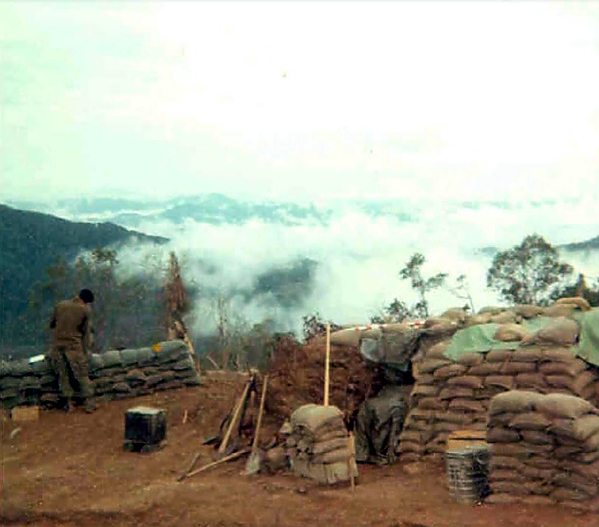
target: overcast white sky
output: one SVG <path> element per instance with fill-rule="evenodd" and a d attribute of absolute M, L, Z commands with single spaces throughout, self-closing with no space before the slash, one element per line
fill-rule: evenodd
<path fill-rule="evenodd" d="M 165 196 L 219 191 L 237 197 L 292 200 L 342 197 L 509 198 L 598 196 L 599 168 L 599 2 L 331 2 L 180 2 L 4 2 L 0 3 L 0 148 L 0 199 L 42 199 L 60 195 Z"/>

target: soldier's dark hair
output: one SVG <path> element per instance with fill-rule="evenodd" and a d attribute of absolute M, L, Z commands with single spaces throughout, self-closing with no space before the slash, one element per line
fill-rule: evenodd
<path fill-rule="evenodd" d="M 79 297 L 84 303 L 88 304 L 93 302 L 94 300 L 94 296 L 91 290 L 87 289 L 82 289 L 79 293 Z"/>

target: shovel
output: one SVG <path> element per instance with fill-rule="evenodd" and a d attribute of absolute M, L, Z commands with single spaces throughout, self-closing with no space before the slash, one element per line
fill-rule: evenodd
<path fill-rule="evenodd" d="M 268 375 L 265 375 L 260 404 L 256 427 L 254 435 L 252 447 L 250 455 L 246 463 L 245 474 L 248 475 L 256 474 L 260 469 L 262 458 L 261 453 L 257 446 L 260 431 L 263 412 L 268 380 Z"/>

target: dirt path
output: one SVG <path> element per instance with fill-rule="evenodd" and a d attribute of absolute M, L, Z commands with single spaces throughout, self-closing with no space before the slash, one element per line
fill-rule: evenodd
<path fill-rule="evenodd" d="M 241 476 L 245 460 L 235 461 L 181 482 L 175 480 L 197 450 L 202 450 L 201 465 L 214 459 L 214 449 L 200 446 L 202 438 L 216 433 L 221 420 L 242 388 L 242 382 L 208 380 L 203 387 L 174 391 L 102 405 L 94 415 L 77 412 L 67 415 L 57 411 L 43 412 L 38 422 L 23 425 L 15 438 L 9 438 L 15 425 L 9 421 L 3 424 L 1 454 L 2 462 L 1 519 L 4 523 L 18 525 L 77 526 L 203 526 L 258 525 L 262 526 L 367 525 L 393 527 L 513 527 L 599 527 L 599 516 L 579 513 L 556 507 L 482 505 L 473 507 L 452 503 L 448 498 L 442 466 L 430 463 L 406 466 L 401 462 L 389 467 L 360 466 L 360 479 L 354 493 L 347 487 L 327 488 L 289 474 Z M 168 445 L 161 451 L 146 455 L 123 452 L 124 411 L 139 404 L 167 408 Z M 274 423 L 267 422 L 266 430 L 274 430 Z"/>

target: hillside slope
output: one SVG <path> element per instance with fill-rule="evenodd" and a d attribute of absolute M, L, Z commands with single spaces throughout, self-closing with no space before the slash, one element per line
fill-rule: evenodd
<path fill-rule="evenodd" d="M 89 250 L 99 247 L 117 246 L 133 241 L 160 244 L 166 242 L 166 238 L 150 236 L 109 223 L 81 223 L 71 222 L 48 214 L 18 210 L 4 205 L 0 205 L 0 317 L 3 322 L 0 326 L 0 345 L 13 341 L 14 330 L 13 326 L 18 317 L 27 307 L 29 291 L 34 284 L 43 277 L 46 268 L 58 257 L 70 260 L 83 250 Z"/>

